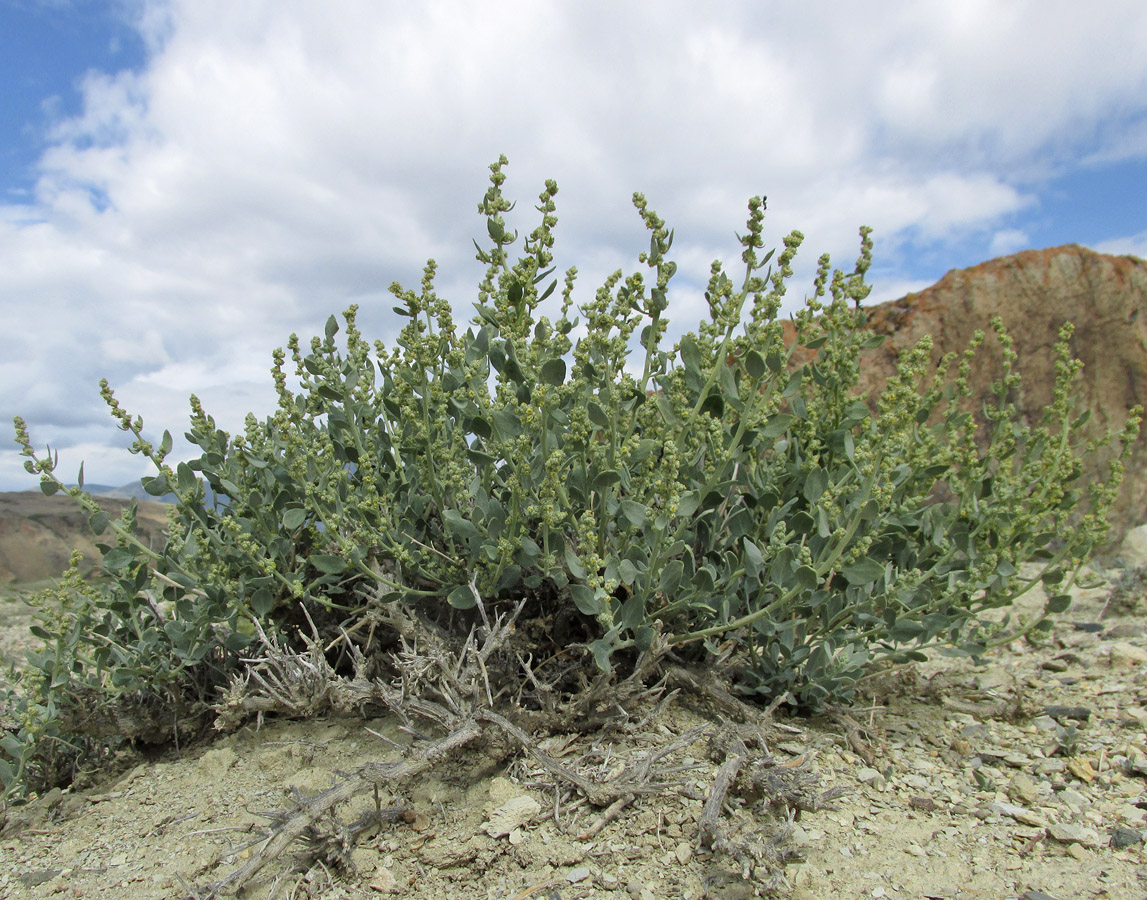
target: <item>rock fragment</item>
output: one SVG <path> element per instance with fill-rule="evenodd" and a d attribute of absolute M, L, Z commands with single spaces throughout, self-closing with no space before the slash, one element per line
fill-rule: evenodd
<path fill-rule="evenodd" d="M 1007 788 L 1007 793 L 1010 798 L 1029 806 L 1036 804 L 1040 798 L 1041 794 L 1037 782 L 1030 777 L 1022 773 L 1014 776 L 1010 781 Z"/>
<path fill-rule="evenodd" d="M 1089 760 L 1082 757 L 1071 758 L 1067 763 L 1067 770 L 1082 781 L 1089 783 L 1095 779 L 1096 773 Z"/>
<path fill-rule="evenodd" d="M 990 804 L 988 808 L 991 813 L 1011 818 L 1020 823 L 1040 828 L 1048 826 L 1043 817 L 1025 808 L 1009 803 L 995 801 Z"/>
<path fill-rule="evenodd" d="M 1108 655 L 1109 665 L 1115 669 L 1129 669 L 1139 665 L 1147 664 L 1147 650 L 1126 642 L 1117 642 L 1111 645 Z"/>
<path fill-rule="evenodd" d="M 1114 849 L 1118 850 L 1127 848 L 1143 841 L 1144 838 L 1143 833 L 1134 829 L 1122 827 L 1117 827 L 1112 830 L 1110 841 L 1110 846 Z"/>
<path fill-rule="evenodd" d="M 491 837 L 498 838 L 507 836 L 517 828 L 529 822 L 540 810 L 540 803 L 526 793 L 512 798 L 490 813 L 488 821 L 482 825 L 482 830 Z"/>

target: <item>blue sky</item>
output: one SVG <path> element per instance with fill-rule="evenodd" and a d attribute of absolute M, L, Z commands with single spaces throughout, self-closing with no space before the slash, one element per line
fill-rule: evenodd
<path fill-rule="evenodd" d="M 859 225 L 875 227 L 874 300 L 892 299 L 935 282 L 945 271 L 1023 249 L 1075 242 L 1109 253 L 1147 254 L 1147 4 L 1134 0 L 1079 4 L 1057 0 L 964 0 L 950 5 L 884 0 L 879 5 L 741 0 L 720 3 L 516 0 L 494 4 L 361 0 L 0 0 L 0 316 L 0 415 L 26 417 L 35 442 L 59 450 L 65 476 L 85 460 L 88 480 L 117 484 L 145 475 L 98 399 L 97 379 L 108 376 L 125 406 L 156 432 L 184 430 L 188 394 L 196 393 L 225 429 L 271 409 L 270 355 L 291 333 L 318 334 L 327 315 L 359 302 L 367 333 L 387 340 L 397 331 L 386 289 L 393 279 L 416 285 L 426 257 L 440 263 L 439 289 L 466 318 L 479 275 L 470 240 L 484 231 L 475 211 L 492 159 L 510 157 L 508 194 L 521 200 L 518 228 L 532 229 L 531 205 L 546 177 L 560 184 L 557 264 L 578 266 L 583 298 L 614 268 L 632 269 L 645 239 L 628 198 L 638 189 L 675 228 L 679 270 L 669 312 L 682 326 L 696 324 L 711 259 L 735 260 L 748 197 L 766 193 L 770 242 L 799 227 L 807 236 L 789 292 L 794 306 L 803 298 L 820 252 L 847 268 L 855 257 Z M 15 450 L 0 454 L 0 489 L 34 488 Z"/>
<path fill-rule="evenodd" d="M 130 26 L 126 8 L 110 2 L 78 2 L 70 5 L 41 3 L 30 0 L 0 0 L 0 77 L 4 86 L 4 102 L 0 107 L 0 177 L 4 203 L 32 202 L 36 175 L 36 162 L 51 140 L 51 127 L 62 119 L 80 114 L 83 106 L 82 79 L 89 70 L 116 71 L 122 69 L 138 69 L 146 64 L 146 53 L 138 31 Z"/>

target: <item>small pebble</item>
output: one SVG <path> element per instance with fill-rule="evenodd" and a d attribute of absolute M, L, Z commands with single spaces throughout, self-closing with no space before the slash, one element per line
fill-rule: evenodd
<path fill-rule="evenodd" d="M 1092 710 L 1083 706 L 1060 706 L 1047 706 L 1044 710 L 1044 715 L 1058 719 L 1071 719 L 1084 722 L 1088 721 L 1092 714 Z"/>
<path fill-rule="evenodd" d="M 1068 855 L 1080 862 L 1086 861 L 1089 857 L 1089 852 L 1082 844 L 1073 843 L 1068 846 L 1067 851 Z"/>
<path fill-rule="evenodd" d="M 1110 846 L 1115 849 L 1125 849 L 1143 841 L 1143 834 L 1135 829 L 1121 827 L 1117 827 L 1112 830 L 1110 842 Z"/>
<path fill-rule="evenodd" d="M 589 878 L 591 873 L 589 868 L 584 866 L 580 866 L 569 871 L 566 876 L 566 881 L 572 884 L 576 884 Z"/>
<path fill-rule="evenodd" d="M 1051 824 L 1047 829 L 1049 836 L 1062 843 L 1081 844 L 1096 847 L 1101 846 L 1100 834 L 1094 829 L 1086 826 L 1074 824 Z"/>
<path fill-rule="evenodd" d="M 1022 773 L 1015 776 L 1008 782 L 1007 793 L 1010 798 L 1028 805 L 1034 805 L 1040 798 L 1039 785 L 1030 777 Z"/>
<path fill-rule="evenodd" d="M 883 775 L 876 769 L 869 767 L 863 767 L 857 773 L 857 778 L 860 782 L 871 786 L 874 790 L 882 791 L 886 786 L 886 781 Z"/>
<path fill-rule="evenodd" d="M 1046 822 L 1041 816 L 1026 809 L 1012 804 L 997 801 L 991 803 L 988 808 L 990 812 L 999 815 L 1009 817 L 1021 823 L 1040 828 L 1046 827 Z"/>
<path fill-rule="evenodd" d="M 1096 773 L 1093 767 L 1088 759 L 1081 757 L 1078 757 L 1068 760 L 1066 769 L 1082 781 L 1089 783 L 1095 779 Z"/>
<path fill-rule="evenodd" d="M 1072 789 L 1068 788 L 1061 791 L 1058 795 L 1059 801 L 1074 811 L 1080 811 L 1090 806 L 1092 802 L 1081 793 Z"/>
<path fill-rule="evenodd" d="M 1147 664 L 1147 650 L 1125 642 L 1116 642 L 1109 649 L 1109 663 L 1112 668 L 1132 668 L 1138 665 Z"/>

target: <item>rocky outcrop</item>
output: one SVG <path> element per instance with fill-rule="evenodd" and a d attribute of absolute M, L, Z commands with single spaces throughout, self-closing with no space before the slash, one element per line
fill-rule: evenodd
<path fill-rule="evenodd" d="M 37 491 L 0 493 L 0 584 L 36 582 L 59 576 L 67 569 L 73 547 L 85 555 L 81 569 L 86 575 L 98 562 L 101 555 L 95 544 L 115 541 L 110 531 L 97 538 L 88 526 L 88 517 L 69 496 L 57 495 L 48 497 Z M 153 546 L 161 546 L 169 507 L 156 502 L 139 502 L 137 510 L 137 519 L 141 532 Z M 110 518 L 116 518 L 129 506 L 130 500 L 96 498 Z"/>
<path fill-rule="evenodd" d="M 947 351 L 962 352 L 978 328 L 990 333 L 990 319 L 1000 316 L 1014 340 L 1023 387 L 1015 400 L 1020 414 L 1033 423 L 1050 400 L 1055 379 L 1053 347 L 1065 320 L 1076 326 L 1070 349 L 1084 364 L 1076 396 L 1079 410 L 1091 409 L 1090 433 L 1098 434 L 1108 427 L 1119 430 L 1131 406 L 1147 404 L 1147 262 L 1134 257 L 1102 255 L 1074 244 L 1038 251 L 1027 251 L 949 273 L 929 289 L 869 308 L 869 326 L 887 337 L 882 347 L 869 353 L 862 367 L 862 387 L 868 391 L 880 385 L 894 372 L 898 353 L 929 333 L 933 337 L 935 359 Z M 1128 469 L 1120 498 L 1112 516 L 1116 543 L 1126 530 L 1147 520 L 1147 437 L 1140 438 Z M 987 395 L 992 381 L 1001 375 L 999 356 L 993 341 L 987 340 L 971 377 L 977 397 Z M 1088 462 L 1084 478 L 1098 478 L 1105 470 L 1110 454 L 1099 454 Z"/>

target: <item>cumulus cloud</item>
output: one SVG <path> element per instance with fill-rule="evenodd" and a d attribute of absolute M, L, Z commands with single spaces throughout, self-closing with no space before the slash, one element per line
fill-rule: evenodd
<path fill-rule="evenodd" d="M 4 414 L 25 414 L 37 440 L 61 447 L 73 469 L 86 454 L 89 478 L 112 482 L 138 476 L 138 460 L 105 451 L 123 442 L 101 408 L 95 381 L 108 376 L 126 406 L 158 430 L 182 431 L 188 393 L 198 392 L 226 428 L 236 428 L 247 410 L 268 411 L 270 353 L 292 331 L 317 334 L 328 314 L 357 301 L 367 333 L 387 338 L 397 329 L 384 294 L 392 279 L 415 284 L 427 256 L 441 263 L 440 289 L 466 314 L 478 270 L 469 241 L 483 231 L 474 209 L 485 188 L 485 166 L 503 152 L 511 158 L 509 194 L 519 199 L 517 227 L 533 228 L 530 203 L 548 176 L 560 182 L 558 265 L 578 264 L 585 292 L 613 268 L 631 265 L 645 238 L 628 198 L 637 189 L 675 226 L 682 273 L 673 303 L 693 321 L 712 257 L 734 260 L 748 196 L 768 194 L 770 239 L 800 227 L 808 236 L 799 272 L 805 283 L 821 251 L 848 265 L 856 257 L 858 225 L 875 226 L 885 286 L 923 285 L 912 264 L 915 245 L 974 240 L 984 253 L 1017 240 L 1015 217 L 1034 206 L 1042 177 L 1088 154 L 1142 154 L 1147 91 L 1147 13 L 1139 2 L 1110 2 L 1087 10 L 1062 2 L 885 3 L 880 10 L 814 2 L 782 6 L 736 2 L 705 9 L 674 0 L 656 6 L 602 2 L 424 3 L 147 0 L 134 13 L 151 55 L 139 71 L 88 73 L 80 115 L 57 122 L 39 164 L 31 202 L 0 207 L 0 295 L 7 326 L 1 338 Z M 28 486 L 14 453 L 0 459 L 0 488 Z"/>
<path fill-rule="evenodd" d="M 990 251 L 993 256 L 1000 256 L 1007 255 L 1026 248 L 1030 246 L 1030 240 L 1028 234 L 1020 229 L 1009 228 L 1000 230 L 993 234 L 990 245 Z"/>
<path fill-rule="evenodd" d="M 1093 247 L 1097 252 L 1114 255 L 1128 255 L 1147 260 L 1147 230 L 1136 234 L 1099 242 Z"/>

